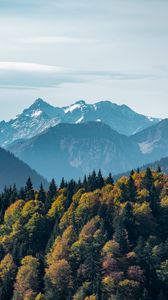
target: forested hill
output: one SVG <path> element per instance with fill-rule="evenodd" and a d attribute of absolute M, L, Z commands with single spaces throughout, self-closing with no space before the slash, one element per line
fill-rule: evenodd
<path fill-rule="evenodd" d="M 147 169 L 148 168 L 149 168 L 153 171 L 162 171 L 165 175 L 167 174 L 168 176 L 168 157 L 165 157 L 152 163 L 147 164 L 142 166 L 139 168 L 137 169 L 142 172 L 143 171 Z M 131 171 L 127 171 L 127 172 L 122 173 L 114 176 L 115 181 L 119 179 L 120 177 L 125 176 L 129 176 L 130 172 Z"/>
<path fill-rule="evenodd" d="M 30 178 L 22 190 L 11 197 L 11 191 L 5 191 L 0 198 L 1 219 L 0 232 L 0 299 L 27 300 L 105 300 L 115 299 L 120 300 L 147 300 L 168 299 L 168 178 L 159 171 L 153 173 L 149 168 L 144 172 L 132 172 L 130 176 L 120 178 L 115 184 L 110 174 L 107 178 L 103 179 L 100 172 L 84 178 L 83 182 L 77 182 L 71 181 L 66 183 L 63 179 L 58 189 L 53 179 L 48 190 L 46 193 L 41 185 L 39 192 L 34 191 Z"/>

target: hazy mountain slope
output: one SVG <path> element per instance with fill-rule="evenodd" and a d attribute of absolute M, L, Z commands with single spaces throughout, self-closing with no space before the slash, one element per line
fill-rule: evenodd
<path fill-rule="evenodd" d="M 41 99 L 37 99 L 30 107 L 26 109 L 19 115 L 15 118 L 7 122 L 4 121 L 0 122 L 0 146 L 6 147 L 14 141 L 20 139 L 28 139 L 33 137 L 41 133 L 48 128 L 52 127 L 59 123 L 81 123 L 89 121 L 101 121 L 108 125 L 113 129 L 117 131 L 122 134 L 130 135 L 152 125 L 159 122 L 159 119 L 151 118 L 146 117 L 135 112 L 125 105 L 119 105 L 112 103 L 109 101 L 103 101 L 93 104 L 88 104 L 84 101 L 79 101 L 69 106 L 60 108 L 51 106 L 47 103 Z"/>
<path fill-rule="evenodd" d="M 98 122 L 87 122 L 89 123 L 75 124 L 60 124 L 50 129 L 38 136 L 26 141 L 20 141 L 13 144 L 9 148 L 12 152 L 49 179 L 54 176 L 58 181 L 63 176 L 67 178 L 77 178 L 95 169 L 97 170 L 101 168 L 104 173 L 111 171 L 114 173 L 123 172 L 142 163 L 142 157 L 138 145 L 127 137 L 118 133 L 105 124 Z"/>
<path fill-rule="evenodd" d="M 144 156 L 144 159 L 150 162 L 157 160 L 163 157 L 168 156 L 168 119 L 165 119 L 159 123 L 138 133 L 131 137 L 131 140 L 137 142 L 139 146 L 141 152 Z"/>
<path fill-rule="evenodd" d="M 14 184 L 18 187 L 24 186 L 29 176 L 30 176 L 34 185 L 34 187 L 38 188 L 41 182 L 42 182 L 45 187 L 49 186 L 48 185 L 47 181 L 33 170 L 26 164 L 17 158 L 12 154 L 8 152 L 1 148 L 0 149 L 0 190 L 1 190 L 6 186 L 4 185 L 9 186 Z"/>

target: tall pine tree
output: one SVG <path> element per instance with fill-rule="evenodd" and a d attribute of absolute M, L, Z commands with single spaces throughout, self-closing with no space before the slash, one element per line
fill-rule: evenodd
<path fill-rule="evenodd" d="M 35 198 L 35 196 L 32 182 L 30 177 L 29 177 L 26 183 L 25 191 L 26 195 L 26 200 L 34 200 Z"/>
<path fill-rule="evenodd" d="M 107 185 L 108 184 L 114 185 L 114 180 L 112 176 L 111 171 L 105 181 Z"/>
<path fill-rule="evenodd" d="M 57 187 L 54 179 L 52 179 L 51 184 L 50 182 L 49 188 L 46 199 L 45 200 L 45 205 L 47 209 L 51 206 L 52 201 L 53 201 L 57 194 Z"/>
<path fill-rule="evenodd" d="M 101 170 L 99 170 L 97 177 L 97 188 L 101 189 L 105 184 L 104 179 L 102 175 Z"/>
<path fill-rule="evenodd" d="M 37 199 L 42 202 L 45 203 L 46 201 L 46 194 L 43 187 L 42 183 L 41 183 L 38 195 Z"/>

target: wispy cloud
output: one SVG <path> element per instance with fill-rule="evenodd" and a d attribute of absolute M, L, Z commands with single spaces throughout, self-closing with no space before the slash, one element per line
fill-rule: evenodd
<path fill-rule="evenodd" d="M 0 62 L 0 88 L 24 88 L 31 89 L 29 88 L 48 87 L 57 87 L 62 85 L 66 83 L 74 83 L 106 79 L 111 80 L 141 80 L 147 78 L 156 78 L 149 74 L 132 73 L 118 72 L 108 70 L 95 70 L 83 69 L 81 70 L 65 68 L 63 67 L 46 65 L 34 63 L 20 62 Z"/>
<path fill-rule="evenodd" d="M 32 44 L 75 44 L 88 43 L 92 42 L 92 41 L 88 39 L 84 39 L 77 37 L 59 36 L 37 36 L 33 37 L 27 37 L 23 39 L 22 40 L 23 43 Z M 94 42 L 96 42 L 95 39 Z"/>
<path fill-rule="evenodd" d="M 66 69 L 61 67 L 55 66 L 46 65 L 33 63 L 21 62 L 8 62 L 10 61 L 4 62 L 0 61 L 0 71 L 12 71 L 35 72 L 65 72 Z"/>

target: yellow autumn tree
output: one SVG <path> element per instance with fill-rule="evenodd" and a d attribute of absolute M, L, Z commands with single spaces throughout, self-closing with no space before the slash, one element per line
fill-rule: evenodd
<path fill-rule="evenodd" d="M 33 300 L 37 295 L 39 291 L 39 267 L 40 265 L 38 259 L 34 257 L 30 256 L 27 256 L 22 259 L 20 268 L 18 270 L 18 274 L 17 272 L 15 287 L 14 292 L 14 296 L 19 300 L 25 299 Z"/>
<path fill-rule="evenodd" d="M 13 257 L 9 254 L 8 254 L 1 260 L 0 265 L 0 298 L 1 300 L 10 299 L 11 295 L 11 288 L 12 288 L 15 277 L 16 271 L 16 266 L 13 260 Z"/>
<path fill-rule="evenodd" d="M 46 299 L 51 296 L 51 299 L 63 300 L 68 299 L 71 293 L 72 285 L 72 279 L 70 266 L 68 262 L 64 259 L 62 259 L 54 262 L 54 264 L 49 265 L 49 266 L 46 270 L 45 280 L 46 284 Z"/>

